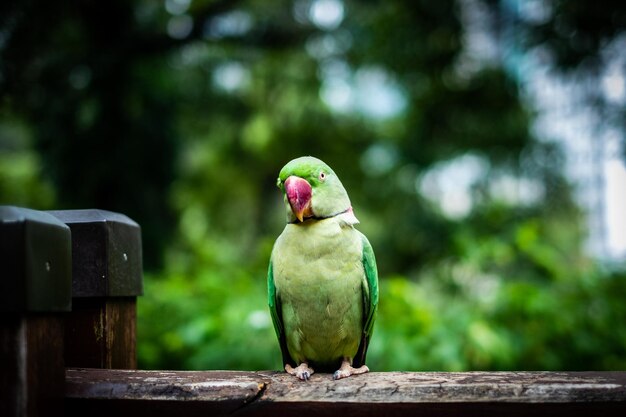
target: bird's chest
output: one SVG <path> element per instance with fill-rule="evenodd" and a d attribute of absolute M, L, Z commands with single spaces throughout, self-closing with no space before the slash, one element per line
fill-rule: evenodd
<path fill-rule="evenodd" d="M 315 296 L 310 292 L 328 293 L 360 287 L 363 274 L 362 263 L 362 246 L 357 232 L 351 227 L 343 227 L 329 219 L 315 222 L 307 222 L 297 225 L 288 225 L 277 241 L 273 257 L 273 263 L 277 289 L 282 293 L 298 293 L 293 295 L 297 298 L 301 295 L 310 297 Z"/>
<path fill-rule="evenodd" d="M 362 245 L 360 235 L 355 229 L 331 222 L 320 221 L 315 223 L 299 225 L 288 225 L 277 241 L 273 255 L 274 280 L 281 306 L 287 344 L 290 353 L 296 361 L 312 360 L 321 363 L 329 363 L 343 357 L 352 357 L 356 352 L 360 338 L 362 323 L 363 300 L 362 289 L 364 274 L 362 263 Z"/>

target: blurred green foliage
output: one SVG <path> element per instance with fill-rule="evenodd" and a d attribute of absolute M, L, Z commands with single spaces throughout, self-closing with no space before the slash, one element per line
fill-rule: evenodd
<path fill-rule="evenodd" d="M 522 100 L 517 85 L 498 63 L 479 63 L 466 56 L 462 1 L 329 1 L 326 7 L 341 6 L 340 22 L 314 20 L 311 10 L 324 1 L 121 1 L 60 4 L 30 1 L 0 5 L 0 203 L 45 209 L 97 207 L 126 213 L 142 224 L 146 259 L 145 295 L 139 299 L 138 350 L 140 367 L 180 369 L 280 369 L 280 355 L 266 305 L 266 269 L 273 242 L 285 224 L 282 201 L 274 181 L 281 166 L 294 157 L 311 153 L 329 163 L 345 183 L 363 231 L 374 245 L 381 276 L 380 309 L 367 362 L 373 370 L 626 369 L 626 277 L 624 269 L 602 267 L 583 254 L 584 216 L 571 200 L 570 187 L 563 178 L 558 148 L 529 134 L 533 113 Z M 467 209 L 457 198 L 448 209 L 436 188 L 443 182 L 463 183 L 469 175 Z M 395 94 L 383 114 L 371 110 L 372 102 L 383 98 L 365 95 L 376 82 Z M 517 190 L 530 183 L 535 192 L 510 195 L 496 191 L 503 180 Z M 342 107 L 333 107 L 333 96 L 343 91 L 352 100 Z M 492 14 L 504 9 L 485 1 Z M 588 57 L 598 53 L 599 45 L 584 52 Z M 562 18 L 575 17 L 556 7 Z M 619 28 L 622 20 L 608 19 Z"/>

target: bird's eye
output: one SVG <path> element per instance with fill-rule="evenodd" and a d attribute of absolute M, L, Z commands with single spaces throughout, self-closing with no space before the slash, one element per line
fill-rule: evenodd
<path fill-rule="evenodd" d="M 323 181 L 326 179 L 326 175 L 325 172 L 322 171 L 321 173 L 320 171 L 319 178 L 322 182 Z"/>

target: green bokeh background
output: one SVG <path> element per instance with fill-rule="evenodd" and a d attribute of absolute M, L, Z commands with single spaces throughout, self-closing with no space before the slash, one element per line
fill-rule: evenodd
<path fill-rule="evenodd" d="M 330 1 L 344 12 L 338 27 L 322 26 L 307 14 L 320 1 L 171 1 L 51 2 L 29 0 L 0 5 L 0 203 L 42 209 L 98 208 L 124 212 L 142 225 L 145 260 L 145 294 L 138 301 L 138 358 L 141 369 L 281 369 L 280 355 L 266 304 L 266 270 L 273 242 L 283 228 L 285 214 L 275 180 L 279 169 L 294 156 L 315 155 L 332 166 L 348 189 L 360 226 L 375 248 L 380 272 L 380 307 L 367 363 L 374 370 L 626 370 L 626 270 L 623 265 L 597 262 L 582 250 L 588 232 L 584 214 L 572 198 L 572 187 L 564 176 L 562 149 L 548 138 L 536 138 L 531 127 L 538 113 L 524 97 L 517 76 L 499 60 L 486 62 L 468 55 L 463 9 L 469 2 L 484 11 L 474 21 L 491 27 L 503 54 L 547 51 L 546 69 L 560 75 L 583 74 L 593 81 L 605 58 L 604 47 L 626 29 L 626 5 L 615 0 L 600 7 L 589 1 L 551 1 L 542 20 L 527 21 L 512 13 L 525 2 L 495 1 Z M 338 72 L 354 82 L 371 76 L 400 93 L 400 110 L 381 118 L 358 106 L 339 111 L 323 99 L 325 91 L 337 91 L 328 79 Z M 470 156 L 484 167 L 471 189 L 471 210 L 463 216 L 452 216 L 419 185 L 429 176 Z M 493 192 L 493 182 L 502 177 L 533 182 L 541 197 L 512 200 Z M 601 115 L 624 137 L 623 107 L 596 97 L 594 101 L 578 103 Z M 516 38 L 505 40 L 512 27 Z"/>

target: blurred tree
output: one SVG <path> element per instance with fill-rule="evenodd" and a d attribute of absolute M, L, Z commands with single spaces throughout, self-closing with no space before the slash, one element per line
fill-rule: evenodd
<path fill-rule="evenodd" d="M 578 86 L 577 93 L 581 95 L 579 106 L 584 107 L 596 117 L 595 128 L 595 141 L 602 141 L 602 133 L 613 127 L 619 134 L 622 144 L 622 157 L 626 159 L 626 95 L 625 91 L 626 67 L 623 51 L 626 46 L 626 4 L 618 0 L 603 2 L 600 8 L 597 3 L 589 0 L 516 1 L 485 0 L 489 4 L 500 35 L 509 37 L 515 46 L 538 56 L 539 64 L 547 67 L 558 74 L 562 78 L 573 80 Z"/>
<path fill-rule="evenodd" d="M 555 59 L 555 64 L 562 69 L 572 69 L 584 64 L 595 66 L 599 68 L 606 64 L 606 57 L 602 56 L 602 52 L 612 41 L 621 36 L 626 28 L 626 4 L 618 0 L 603 2 L 603 7 L 599 8 L 596 3 L 588 0 L 565 1 L 561 0 L 552 0 L 543 4 L 539 3 L 528 5 L 526 13 L 519 14 L 517 23 L 521 25 L 525 33 L 526 41 L 530 47 L 542 46 L 548 49 Z"/>
<path fill-rule="evenodd" d="M 180 144 L 208 131 L 226 146 L 220 160 L 229 161 L 236 155 L 238 166 L 254 164 L 268 185 L 282 163 L 295 155 L 311 153 L 333 162 L 376 141 L 381 133 L 394 143 L 401 157 L 398 166 L 414 161 L 421 171 L 435 161 L 479 147 L 484 154 L 507 150 L 500 157 L 519 151 L 527 138 L 526 117 L 501 71 L 482 73 L 462 82 L 453 67 L 461 48 L 462 29 L 455 12 L 455 2 L 406 4 L 402 2 L 346 3 L 347 17 L 341 30 L 330 30 L 304 15 L 316 2 L 282 2 L 271 6 L 263 2 L 165 2 L 165 8 L 149 2 L 82 3 L 78 5 L 28 1 L 4 5 L 5 44 L 2 50 L 2 93 L 6 104 L 29 120 L 36 146 L 43 158 L 44 170 L 57 184 L 59 202 L 64 208 L 95 206 L 127 213 L 144 225 L 147 266 L 157 265 L 163 245 L 171 237 L 172 215 L 166 196 L 175 175 L 174 166 Z M 380 66 L 399 81 L 410 109 L 399 123 L 407 133 L 370 132 L 378 123 L 346 123 L 333 116 L 319 100 L 320 74 L 316 69 L 332 61 L 348 64 L 348 70 Z M 219 75 L 233 77 L 236 70 L 251 75 L 250 84 L 233 97 L 229 88 L 219 90 Z M 219 118 L 231 126 L 244 123 L 244 129 L 218 133 L 210 124 L 199 121 L 199 109 L 207 120 Z M 497 107 L 508 127 L 502 122 L 489 129 L 482 128 Z M 354 177 L 360 174 L 357 166 L 347 175 Z M 409 245 L 404 252 L 411 254 L 418 248 Z M 420 207 L 411 195 L 409 206 Z M 317 41 L 320 51 L 310 53 Z"/>
<path fill-rule="evenodd" d="M 160 257 L 159 253 L 171 230 L 172 216 L 163 197 L 167 192 L 172 176 L 176 144 L 172 121 L 175 108 L 170 91 L 163 86 L 159 76 L 160 60 L 139 46 L 143 34 L 135 24 L 133 4 L 123 1 L 104 4 L 98 2 L 60 3 L 27 1 L 5 3 L 2 15 L 4 44 L 0 53 L 2 79 L 0 86 L 4 107 L 9 107 L 26 119 L 32 130 L 35 146 L 42 156 L 44 172 L 52 178 L 57 188 L 59 206 L 65 208 L 82 208 L 93 206 L 126 213 L 143 225 L 147 265 L 152 266 Z M 142 76 L 150 67 L 154 70 L 150 77 Z"/>

